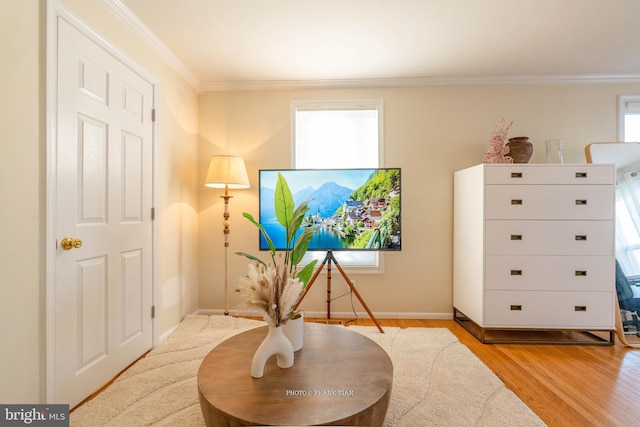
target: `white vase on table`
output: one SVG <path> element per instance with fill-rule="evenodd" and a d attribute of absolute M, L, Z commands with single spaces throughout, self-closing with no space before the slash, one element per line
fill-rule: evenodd
<path fill-rule="evenodd" d="M 291 343 L 284 334 L 282 326 L 269 326 L 267 335 L 260 345 L 257 349 L 252 361 L 251 370 L 251 376 L 254 378 L 262 378 L 264 374 L 264 368 L 267 361 L 270 357 L 275 355 L 277 360 L 277 366 L 281 368 L 290 368 L 294 362 L 294 352 Z"/>

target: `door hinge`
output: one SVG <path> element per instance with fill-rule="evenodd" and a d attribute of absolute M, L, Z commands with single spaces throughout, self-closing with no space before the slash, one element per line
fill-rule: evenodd
<path fill-rule="evenodd" d="M 155 220 L 155 209 L 153 206 L 151 209 L 151 219 L 152 221 Z"/>
<path fill-rule="evenodd" d="M 156 120 L 156 110 L 154 107 L 151 112 L 151 118 L 152 122 L 155 122 Z"/>
<path fill-rule="evenodd" d="M 151 310 L 151 318 L 154 319 L 155 319 L 155 305 L 152 305 Z"/>

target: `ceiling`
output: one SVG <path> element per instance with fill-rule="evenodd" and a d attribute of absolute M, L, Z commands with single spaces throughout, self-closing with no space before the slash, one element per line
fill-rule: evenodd
<path fill-rule="evenodd" d="M 357 85 L 366 84 L 389 85 L 494 81 L 565 80 L 603 79 L 640 81 L 640 0 L 297 0 L 104 0 L 120 15 L 153 43 L 195 87 L 205 90 L 235 89 L 295 85 Z"/>

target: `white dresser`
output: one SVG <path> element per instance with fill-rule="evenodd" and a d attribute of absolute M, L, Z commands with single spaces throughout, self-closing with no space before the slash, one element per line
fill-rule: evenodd
<path fill-rule="evenodd" d="M 511 164 L 482 164 L 454 173 L 454 260 L 453 291 L 454 319 L 483 342 L 552 342 L 559 338 L 564 342 L 579 343 L 593 343 L 613 344 L 615 325 L 615 271 L 614 238 L 615 167 L 611 165 Z M 518 335 L 517 331 L 527 331 Z"/>

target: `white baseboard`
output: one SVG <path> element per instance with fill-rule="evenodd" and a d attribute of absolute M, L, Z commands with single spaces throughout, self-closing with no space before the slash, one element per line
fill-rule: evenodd
<path fill-rule="evenodd" d="M 159 339 L 158 343 L 160 343 L 167 339 L 178 327 L 180 325 L 178 324 L 168 330 L 159 337 Z"/>
<path fill-rule="evenodd" d="M 453 319 L 453 312 L 445 313 L 402 312 L 384 312 L 382 313 L 373 313 L 377 319 L 428 319 L 449 320 Z M 366 312 L 352 312 L 332 312 L 330 317 L 335 318 L 351 319 L 355 317 L 362 318 L 370 318 Z M 217 309 L 198 309 L 192 314 L 201 315 L 224 315 L 223 310 Z M 255 311 L 241 310 L 230 310 L 230 315 L 237 316 L 262 316 L 259 312 Z M 326 318 L 326 312 L 320 311 L 304 311 L 305 317 L 312 318 Z"/>

